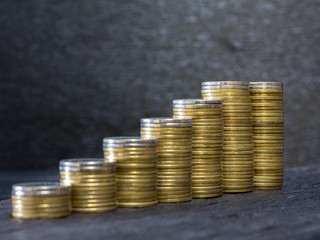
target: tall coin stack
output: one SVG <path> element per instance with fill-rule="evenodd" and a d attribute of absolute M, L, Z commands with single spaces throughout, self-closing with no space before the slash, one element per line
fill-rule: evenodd
<path fill-rule="evenodd" d="M 157 154 L 158 156 L 157 165 L 158 173 L 157 180 L 158 202 L 180 202 L 189 201 L 192 199 L 191 186 L 191 154 L 192 150 L 191 146 L 192 126 L 191 119 L 156 118 L 146 118 L 141 120 L 141 137 L 145 139 L 157 139 Z"/>
<path fill-rule="evenodd" d="M 157 196 L 156 181 L 157 175 L 156 144 L 156 140 L 152 139 L 150 140 L 142 139 L 139 137 L 113 137 L 111 138 L 104 138 L 103 143 L 104 157 L 106 161 L 116 161 L 117 171 L 117 198 L 119 207 L 145 207 L 152 206 L 157 204 Z"/>
<path fill-rule="evenodd" d="M 250 82 L 250 93 L 252 109 L 253 138 L 254 148 L 254 159 L 255 163 L 254 180 L 254 185 L 256 189 L 282 189 L 283 169 L 283 142 L 284 130 L 283 107 L 283 84 L 279 82 Z"/>
<path fill-rule="evenodd" d="M 62 185 L 69 186 L 71 189 L 72 211 L 77 212 L 105 212 L 113 210 L 117 208 L 116 197 L 115 168 L 115 162 L 106 162 L 102 159 L 89 158 L 87 159 L 69 159 L 61 160 L 59 165 L 60 173 L 60 181 Z"/>
<path fill-rule="evenodd" d="M 28 219 L 37 218 L 53 218 L 62 217 L 70 215 L 71 211 L 70 192 L 68 187 L 61 186 L 60 183 L 48 182 L 37 182 L 33 183 L 22 183 L 16 184 L 12 186 L 12 193 L 11 197 L 12 203 L 12 216 L 18 218 Z"/>
<path fill-rule="evenodd" d="M 223 125 L 221 100 L 186 99 L 173 100 L 173 117 L 181 119 L 188 118 L 192 118 L 192 198 L 200 198 L 217 197 L 223 195 L 222 179 L 221 160 L 223 133 Z"/>
<path fill-rule="evenodd" d="M 223 133 L 224 137 L 223 142 L 222 164 L 223 176 L 223 182 L 224 192 L 248 192 L 253 190 L 253 149 L 252 136 L 251 113 L 251 106 L 249 90 L 249 83 L 245 82 L 227 81 L 220 82 L 202 82 L 202 95 L 205 100 L 214 99 L 221 99 L 222 101 L 224 128 Z"/>

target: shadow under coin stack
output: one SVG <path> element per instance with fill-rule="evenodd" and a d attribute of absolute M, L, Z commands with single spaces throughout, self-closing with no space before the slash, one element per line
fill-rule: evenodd
<path fill-rule="evenodd" d="M 157 176 L 156 153 L 156 140 L 152 139 L 152 140 L 141 139 L 140 137 L 114 137 L 110 138 L 104 138 L 103 143 L 104 157 L 106 161 L 116 161 L 117 177 L 117 198 L 119 207 L 145 207 L 152 206 L 157 204 L 157 197 L 156 180 Z"/>
<path fill-rule="evenodd" d="M 224 136 L 223 143 L 222 163 L 223 177 L 223 184 L 224 192 L 248 192 L 253 190 L 253 149 L 252 136 L 251 113 L 251 107 L 249 89 L 249 83 L 245 82 L 229 81 L 224 81 L 220 82 L 202 82 L 202 95 L 205 100 L 214 99 L 221 99 L 222 101 L 224 126 L 223 135 Z"/>
<path fill-rule="evenodd" d="M 68 187 L 61 186 L 60 183 L 42 182 L 37 182 L 33 183 L 24 183 L 16 184 L 12 186 L 12 193 L 11 197 L 12 203 L 12 216 L 18 218 L 28 219 L 37 218 L 55 218 L 62 217 L 70 215 L 71 211 L 70 193 Z"/>
<path fill-rule="evenodd" d="M 60 173 L 60 181 L 62 185 L 71 187 L 72 211 L 77 212 L 105 212 L 113 210 L 117 208 L 116 197 L 115 168 L 115 162 L 106 162 L 102 159 L 88 158 L 90 159 L 69 159 L 61 160 L 59 165 Z"/>
<path fill-rule="evenodd" d="M 173 114 L 174 118 L 182 119 L 187 118 L 192 119 L 192 198 L 200 198 L 217 197 L 223 195 L 222 179 L 221 160 L 223 133 L 223 125 L 221 100 L 186 99 L 173 100 Z"/>
<path fill-rule="evenodd" d="M 192 200 L 191 185 L 191 154 L 192 150 L 191 146 L 192 126 L 191 119 L 156 118 L 146 118 L 141 120 L 141 137 L 145 139 L 157 139 L 157 165 L 158 173 L 157 180 L 158 202 L 183 202 Z"/>
<path fill-rule="evenodd" d="M 282 83 L 276 82 L 250 82 L 250 93 L 252 109 L 253 138 L 254 148 L 254 160 L 255 164 L 254 181 L 254 185 L 256 189 L 282 189 L 283 169 L 283 140 L 284 130 L 283 107 L 283 87 Z"/>

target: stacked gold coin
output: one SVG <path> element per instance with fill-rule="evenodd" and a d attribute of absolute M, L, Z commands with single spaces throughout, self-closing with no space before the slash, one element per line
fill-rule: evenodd
<path fill-rule="evenodd" d="M 157 197 L 156 180 L 157 176 L 156 153 L 156 140 L 152 139 L 150 140 L 142 139 L 139 137 L 114 137 L 110 138 L 104 138 L 103 143 L 104 157 L 106 161 L 111 160 L 116 161 L 117 175 L 117 198 L 119 207 L 145 207 L 152 206 L 157 204 Z"/>
<path fill-rule="evenodd" d="M 35 182 L 33 183 L 22 183 L 16 184 L 12 186 L 12 193 L 11 197 L 12 203 L 12 216 L 18 218 L 28 219 L 37 218 L 54 218 L 68 216 L 71 212 L 70 192 L 68 187 L 62 186 L 58 183 L 50 182 Z"/>
<path fill-rule="evenodd" d="M 254 148 L 254 159 L 255 163 L 254 180 L 254 185 L 256 189 L 282 189 L 283 169 L 283 140 L 284 130 L 283 107 L 283 84 L 279 82 L 250 82 L 250 93 L 252 109 L 253 138 Z"/>
<path fill-rule="evenodd" d="M 106 162 L 102 159 L 89 158 L 87 159 L 69 159 L 61 160 L 59 165 L 60 173 L 60 181 L 62 185 L 69 186 L 71 187 L 72 211 L 79 212 L 105 212 L 113 210 L 117 208 L 116 197 L 115 168 L 115 162 Z"/>
<path fill-rule="evenodd" d="M 158 156 L 157 165 L 158 173 L 157 180 L 158 202 L 180 202 L 189 201 L 192 199 L 191 186 L 191 153 L 192 149 L 191 146 L 192 126 L 191 119 L 156 118 L 146 118 L 141 120 L 141 137 L 145 139 L 157 139 L 157 154 Z"/>
<path fill-rule="evenodd" d="M 223 181 L 224 192 L 247 192 L 253 190 L 253 149 L 252 136 L 251 113 L 251 106 L 249 90 L 249 83 L 243 82 L 224 81 L 222 82 L 202 82 L 202 95 L 205 100 L 214 99 L 221 99 L 222 103 L 224 124 L 223 136 L 224 134 L 222 159 Z"/>
<path fill-rule="evenodd" d="M 221 100 L 186 99 L 173 100 L 173 117 L 181 119 L 188 118 L 192 119 L 192 198 L 200 198 L 217 197 L 223 195 L 221 164 L 221 159 L 223 136 L 223 124 Z"/>

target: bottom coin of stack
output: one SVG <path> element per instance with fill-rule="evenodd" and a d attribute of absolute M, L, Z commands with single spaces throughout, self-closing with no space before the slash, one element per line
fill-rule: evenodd
<path fill-rule="evenodd" d="M 117 181 L 117 198 L 119 207 L 145 207 L 152 206 L 157 204 L 157 198 L 156 179 L 157 175 L 156 160 L 156 141 L 152 139 L 152 140 L 141 139 L 140 137 L 112 137 L 103 139 L 103 145 L 104 157 L 106 161 L 111 160 L 116 161 Z"/>
<path fill-rule="evenodd" d="M 89 159 L 66 159 L 60 161 L 60 181 L 62 185 L 69 186 L 71 187 L 72 211 L 79 212 L 104 212 L 113 210 L 117 208 L 116 195 L 115 168 L 115 162 L 105 162 L 104 159 L 97 159 L 91 158 Z"/>
<path fill-rule="evenodd" d="M 12 186 L 12 193 L 11 197 L 12 203 L 12 216 L 18 218 L 28 219 L 37 218 L 55 218 L 62 217 L 70 215 L 71 211 L 70 192 L 68 187 L 62 186 L 58 183 L 50 182 L 36 182 L 32 183 L 22 183 L 16 184 Z"/>
<path fill-rule="evenodd" d="M 191 119 L 156 118 L 146 118 L 141 120 L 141 137 L 145 139 L 157 139 L 157 167 L 158 171 L 157 176 L 157 180 L 158 202 L 180 202 L 189 201 L 192 199 L 191 184 L 191 157 L 192 149 L 191 144 L 192 126 Z"/>

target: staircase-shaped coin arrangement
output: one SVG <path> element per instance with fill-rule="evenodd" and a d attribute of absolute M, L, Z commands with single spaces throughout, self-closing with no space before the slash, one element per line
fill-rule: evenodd
<path fill-rule="evenodd" d="M 133 137 L 107 137 L 103 139 L 104 159 L 66 159 L 60 161 L 60 183 L 39 182 L 35 183 L 19 183 L 12 186 L 12 217 L 25 219 L 36 218 L 51 218 L 67 216 L 72 212 L 106 212 L 121 207 L 148 207 L 167 202 L 175 203 L 189 201 L 193 198 L 207 198 L 218 197 L 225 193 L 235 193 L 248 192 L 254 189 L 281 189 L 283 174 L 283 130 L 282 83 L 272 82 L 243 82 L 226 81 L 222 82 L 202 82 L 202 99 L 178 99 L 173 101 L 173 116 L 166 118 L 141 118 L 141 136 Z"/>

